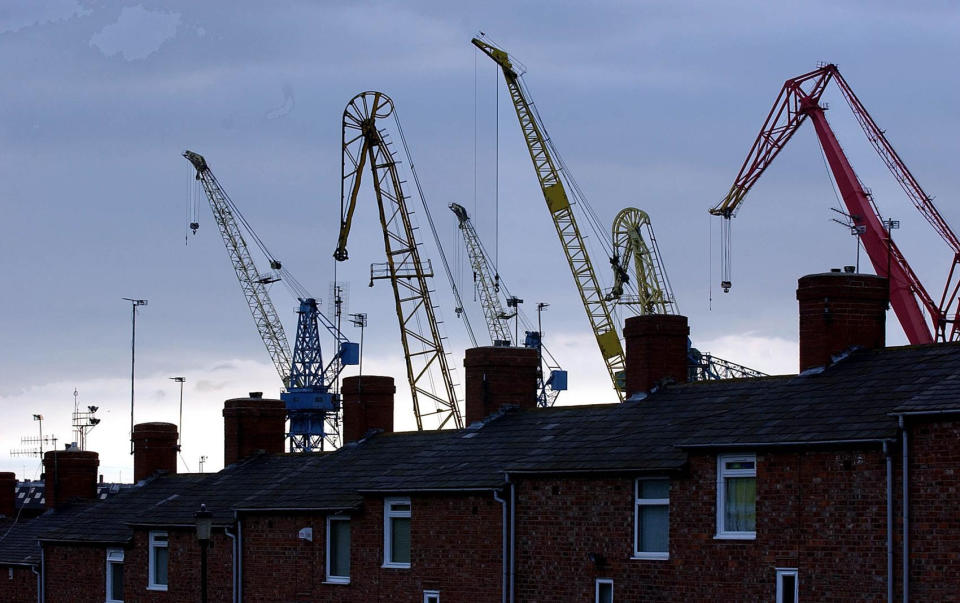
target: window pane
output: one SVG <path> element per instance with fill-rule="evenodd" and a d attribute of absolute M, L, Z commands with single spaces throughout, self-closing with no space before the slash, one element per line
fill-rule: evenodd
<path fill-rule="evenodd" d="M 119 563 L 111 563 L 111 572 L 110 593 L 108 594 L 108 598 L 118 601 L 123 600 L 123 564 Z"/>
<path fill-rule="evenodd" d="M 391 512 L 408 512 L 412 509 L 410 503 L 391 503 L 390 508 Z"/>
<path fill-rule="evenodd" d="M 613 584 L 606 582 L 597 583 L 597 603 L 613 603 Z"/>
<path fill-rule="evenodd" d="M 644 499 L 665 499 L 669 497 L 669 480 L 641 480 L 639 483 L 639 498 Z"/>
<path fill-rule="evenodd" d="M 350 559 L 350 521 L 337 520 L 330 522 L 330 553 L 331 557 L 330 562 L 330 571 L 332 576 L 345 577 L 349 577 Z"/>
<path fill-rule="evenodd" d="M 756 477 L 735 477 L 725 479 L 725 497 L 724 530 L 738 532 L 754 532 L 756 528 L 756 514 L 755 510 L 756 496 Z"/>
<path fill-rule="evenodd" d="M 391 557 L 390 562 L 397 563 L 410 563 L 410 518 L 393 518 L 390 520 L 391 530 Z"/>
<path fill-rule="evenodd" d="M 156 547 L 154 555 L 154 570 L 153 583 L 159 585 L 166 585 L 168 581 L 167 571 L 168 561 L 168 549 L 165 547 Z"/>
<path fill-rule="evenodd" d="M 792 575 L 785 575 L 787 574 L 781 576 L 782 582 L 782 597 L 781 599 L 782 603 L 795 603 L 795 599 L 796 577 Z"/>
<path fill-rule="evenodd" d="M 668 515 L 668 505 L 641 505 L 638 509 L 638 536 L 637 540 L 639 552 L 668 552 L 668 530 L 669 526 Z"/>

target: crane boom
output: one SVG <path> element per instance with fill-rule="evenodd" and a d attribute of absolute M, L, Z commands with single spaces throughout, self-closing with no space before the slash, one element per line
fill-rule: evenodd
<path fill-rule="evenodd" d="M 546 203 L 554 224 L 608 372 L 619 397 L 623 399 L 624 394 L 623 373 L 625 365 L 624 350 L 578 226 L 565 188 L 545 135 L 543 126 L 534 112 L 508 54 L 504 51 L 484 41 L 474 38 L 471 42 L 500 66 Z"/>
<path fill-rule="evenodd" d="M 371 283 L 378 278 L 389 279 L 393 289 L 417 428 L 423 430 L 423 418 L 436 417 L 439 429 L 449 424 L 459 428 L 463 425 L 455 390 L 430 294 L 428 279 L 432 274 L 428 264 L 422 263 L 406 198 L 403 192 L 395 158 L 377 122 L 394 114 L 393 100 L 381 92 L 371 91 L 358 94 L 348 104 L 343 115 L 341 204 L 341 226 L 334 258 L 341 262 L 348 258 L 347 244 L 364 169 L 368 163 L 378 204 L 387 261 L 386 268 L 375 272 L 371 267 Z M 436 394 L 430 386 L 437 371 L 443 384 L 443 394 Z M 425 407 L 425 400 L 431 400 L 435 406 L 432 410 Z M 425 323 L 427 332 L 421 330 Z"/>
<path fill-rule="evenodd" d="M 810 117 L 842 198 L 855 227 L 861 232 L 861 240 L 877 274 L 889 278 L 890 302 L 911 344 L 929 343 L 935 340 L 960 340 L 960 306 L 957 299 L 960 258 L 960 242 L 906 167 L 835 66 L 829 64 L 785 82 L 733 185 L 726 196 L 709 212 L 724 218 L 724 243 L 722 251 L 723 287 L 726 292 L 731 286 L 729 224 L 749 190 L 806 118 Z M 949 246 L 954 255 L 948 278 L 939 304 L 933 300 L 892 238 L 869 192 L 863 187 L 826 119 L 820 98 L 831 79 L 836 81 L 869 140 L 918 209 Z M 923 310 L 929 314 L 932 330 L 923 315 Z M 953 325 L 947 335 L 948 322 Z"/>
<path fill-rule="evenodd" d="M 291 365 L 290 349 L 284 330 L 268 292 L 266 285 L 277 280 L 270 277 L 264 277 L 257 270 L 235 218 L 230 208 L 231 200 L 212 172 L 203 156 L 188 150 L 183 153 L 196 170 L 196 177 L 202 184 L 237 277 L 261 338 L 282 381 L 287 383 Z"/>
<path fill-rule="evenodd" d="M 477 290 L 480 296 L 480 303 L 483 310 L 491 340 L 495 345 L 499 340 L 513 344 L 513 336 L 507 321 L 509 317 L 502 307 L 499 291 L 499 284 L 490 265 L 489 259 L 483 250 L 480 240 L 466 211 L 462 206 L 456 203 L 450 203 L 449 207 L 457 217 L 461 231 L 470 261 Z"/>

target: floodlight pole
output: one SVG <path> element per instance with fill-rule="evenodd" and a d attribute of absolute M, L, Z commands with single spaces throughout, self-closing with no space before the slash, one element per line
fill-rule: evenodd
<path fill-rule="evenodd" d="M 131 353 L 131 394 L 130 415 L 131 419 L 130 436 L 130 454 L 134 453 L 133 433 L 134 427 L 134 411 L 135 389 L 135 352 L 136 330 L 136 313 L 139 306 L 147 305 L 148 301 L 144 299 L 122 298 L 125 300 L 131 302 L 132 316 Z"/>
<path fill-rule="evenodd" d="M 178 441 L 177 444 L 180 449 L 182 442 L 182 420 L 183 398 L 183 390 L 185 379 L 185 377 L 179 376 L 177 377 L 170 377 L 170 379 L 179 384 L 180 388 L 179 397 L 179 412 L 178 435 Z"/>

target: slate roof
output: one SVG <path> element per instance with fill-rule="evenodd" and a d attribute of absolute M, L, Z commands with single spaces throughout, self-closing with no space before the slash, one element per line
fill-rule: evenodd
<path fill-rule="evenodd" d="M 71 523 L 84 511 L 96 505 L 95 501 L 88 501 L 69 504 L 55 511 L 49 511 L 33 519 L 14 522 L 0 528 L 0 565 L 38 565 L 40 560 L 40 548 L 37 539 L 48 531 Z"/>
<path fill-rule="evenodd" d="M 31 481 L 25 480 L 17 482 L 15 490 L 15 504 L 18 509 L 22 508 L 31 511 L 43 511 L 45 508 L 45 485 L 43 481 Z M 118 493 L 121 489 L 131 487 L 133 484 L 103 483 L 97 483 L 97 500 L 105 500 L 111 496 Z"/>
<path fill-rule="evenodd" d="M 327 454 L 253 456 L 214 474 L 166 476 L 130 490 L 83 511 L 71 521 L 45 531 L 45 539 L 114 542 L 129 540 L 133 526 L 193 526 L 196 511 L 202 502 L 213 512 L 215 525 L 232 525 L 236 511 L 289 509 L 336 510 L 360 507 L 364 493 L 494 489 L 503 485 L 506 473 L 665 472 L 683 469 L 689 448 L 803 445 L 832 442 L 875 442 L 897 438 L 897 413 L 903 409 L 960 409 L 960 343 L 855 351 L 827 368 L 796 375 L 670 385 L 640 399 L 614 404 L 508 411 L 462 430 L 380 434 Z"/>

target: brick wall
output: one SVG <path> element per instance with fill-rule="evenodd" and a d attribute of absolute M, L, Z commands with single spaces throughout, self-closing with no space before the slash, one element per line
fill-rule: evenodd
<path fill-rule="evenodd" d="M 250 602 L 265 601 L 421 601 L 423 590 L 439 589 L 443 601 L 499 601 L 502 576 L 501 553 L 501 508 L 490 493 L 475 494 L 432 494 L 411 496 L 411 567 L 407 569 L 383 568 L 383 497 L 367 497 L 361 510 L 351 515 L 351 584 L 325 584 L 325 516 L 318 514 L 259 514 L 243 516 L 243 599 Z M 298 540 L 297 533 L 304 527 L 313 527 L 313 542 Z"/>
<path fill-rule="evenodd" d="M 910 595 L 913 600 L 930 601 L 955 599 L 960 588 L 960 514 L 958 510 L 960 490 L 960 420 L 936 422 L 910 420 L 908 427 L 910 439 L 910 475 Z"/>
<path fill-rule="evenodd" d="M 126 550 L 124 563 L 124 589 L 125 601 L 163 602 L 175 603 L 199 600 L 200 568 L 200 549 L 193 529 L 168 529 L 169 544 L 168 591 L 148 590 L 149 534 L 148 530 L 135 530 L 132 546 Z M 208 599 L 212 602 L 232 602 L 232 540 L 219 531 L 213 530 L 208 553 Z"/>
<path fill-rule="evenodd" d="M 0 601 L 11 603 L 35 603 L 37 599 L 37 577 L 30 567 L 20 566 L 6 566 L 0 565 Z"/>
<path fill-rule="evenodd" d="M 886 596 L 886 551 L 885 460 L 880 450 L 757 454 L 757 540 L 716 540 L 716 455 L 691 455 L 688 474 L 671 481 L 670 560 L 633 560 L 634 481 L 633 477 L 538 479 L 521 480 L 518 484 L 516 594 L 522 601 L 592 600 L 595 578 L 613 578 L 615 600 L 774 600 L 777 567 L 799 567 L 800 595 L 804 600 L 843 601 L 853 598 L 879 600 Z M 606 563 L 598 566 L 589 555 L 604 557 Z"/>
<path fill-rule="evenodd" d="M 106 594 L 106 548 L 101 546 L 91 546 L 45 543 L 43 547 L 45 574 L 44 579 L 45 599 L 47 603 L 65 603 L 104 602 Z"/>

